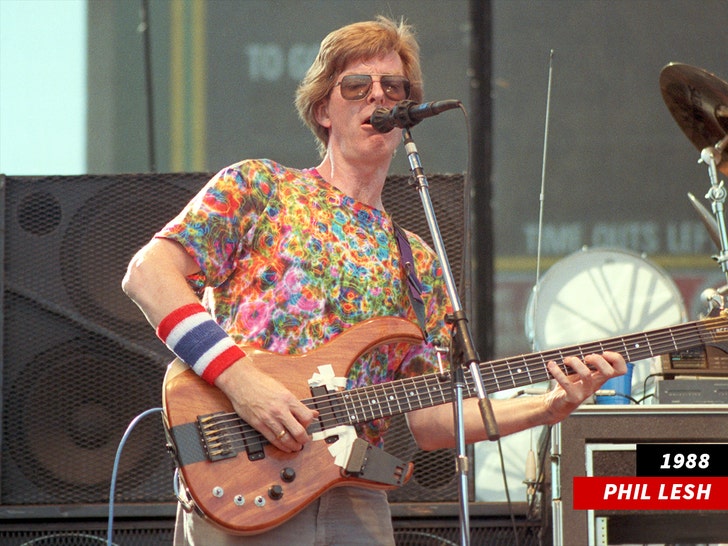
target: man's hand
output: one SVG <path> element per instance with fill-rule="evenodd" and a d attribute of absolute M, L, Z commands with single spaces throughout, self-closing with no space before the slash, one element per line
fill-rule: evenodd
<path fill-rule="evenodd" d="M 228 396 L 235 410 L 241 418 L 258 431 L 273 445 L 285 452 L 300 451 L 305 443 L 310 440 L 306 430 L 309 424 L 318 416 L 318 412 L 310 409 L 297 399 L 282 383 L 260 371 L 250 364 L 251 356 L 246 356 L 221 373 L 215 381 L 216 385 Z"/>
<path fill-rule="evenodd" d="M 600 355 L 594 354 L 586 356 L 583 361 L 576 357 L 568 357 L 564 358 L 564 364 L 576 372 L 567 376 L 553 360 L 547 364 L 548 370 L 560 386 L 546 394 L 545 401 L 550 418 L 549 423 L 553 424 L 564 419 L 582 403 L 596 392 L 609 379 L 625 374 L 627 370 L 626 362 L 622 356 L 615 352 L 607 351 Z"/>

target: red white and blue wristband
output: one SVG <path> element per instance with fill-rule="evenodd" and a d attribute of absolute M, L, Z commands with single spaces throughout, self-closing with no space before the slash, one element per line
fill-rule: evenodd
<path fill-rule="evenodd" d="M 212 317 L 208 311 L 199 303 L 195 303 L 182 306 L 175 310 L 161 320 L 157 327 L 156 332 L 159 337 L 173 353 L 192 368 L 203 379 L 212 385 L 218 376 L 235 362 L 245 356 L 244 352 Z"/>

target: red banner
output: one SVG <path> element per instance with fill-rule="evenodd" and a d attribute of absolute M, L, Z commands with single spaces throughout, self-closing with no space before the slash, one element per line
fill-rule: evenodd
<path fill-rule="evenodd" d="M 573 509 L 578 510 L 728 510 L 728 477 L 688 477 L 684 478 L 666 477 L 573 477 Z"/>

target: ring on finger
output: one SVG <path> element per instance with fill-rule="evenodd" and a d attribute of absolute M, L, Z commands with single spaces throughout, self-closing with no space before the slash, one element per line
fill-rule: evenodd
<path fill-rule="evenodd" d="M 279 440 L 288 433 L 286 429 L 283 429 L 276 435 L 276 439 Z"/>

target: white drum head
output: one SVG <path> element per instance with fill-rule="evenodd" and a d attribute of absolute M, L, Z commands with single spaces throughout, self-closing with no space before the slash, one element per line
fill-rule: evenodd
<path fill-rule="evenodd" d="M 528 302 L 526 314 L 526 334 L 536 350 L 543 350 L 670 326 L 686 321 L 686 310 L 680 293 L 673 281 L 661 268 L 635 253 L 623 250 L 601 249 L 586 249 L 568 256 L 553 265 L 534 288 Z"/>

